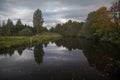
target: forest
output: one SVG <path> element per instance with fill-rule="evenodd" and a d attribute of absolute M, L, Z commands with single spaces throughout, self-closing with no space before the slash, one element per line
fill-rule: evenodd
<path fill-rule="evenodd" d="M 64 36 L 68 36 L 75 37 L 75 36 L 79 37 L 83 37 L 89 39 L 98 40 L 112 43 L 116 44 L 120 44 L 120 0 L 115 0 L 112 4 L 112 5 L 109 10 L 107 7 L 103 6 L 98 9 L 98 10 L 90 12 L 88 15 L 87 19 L 83 22 L 78 22 L 70 20 L 67 22 L 63 24 L 58 24 L 54 27 L 53 27 L 49 30 L 52 32 L 56 32 L 62 34 Z"/>
<path fill-rule="evenodd" d="M 6 24 L 5 21 L 0 22 L 0 36 L 31 36 L 44 32 L 51 32 L 58 33 L 64 36 L 65 37 L 83 37 L 89 39 L 104 41 L 116 44 L 120 44 L 120 0 L 117 0 L 113 2 L 111 7 L 108 9 L 107 7 L 103 6 L 98 9 L 98 10 L 90 12 L 88 15 L 88 16 L 85 21 L 81 22 L 74 21 L 70 20 L 65 23 L 59 24 L 61 23 L 55 24 L 57 25 L 53 27 L 48 30 L 44 25 L 43 27 L 44 20 L 42 15 L 42 11 L 39 9 L 36 10 L 33 15 L 33 26 L 26 25 L 22 24 L 22 23 L 21 19 L 18 19 L 15 25 L 13 23 L 11 19 L 8 19 Z"/>

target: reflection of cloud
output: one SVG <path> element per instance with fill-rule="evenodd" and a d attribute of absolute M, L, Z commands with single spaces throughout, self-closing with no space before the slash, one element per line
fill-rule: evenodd
<path fill-rule="evenodd" d="M 55 43 L 49 43 L 46 48 L 45 46 L 44 49 L 46 56 L 44 56 L 44 59 L 47 59 L 49 61 L 65 61 L 66 63 L 66 61 L 70 62 L 74 62 L 80 59 L 81 63 L 82 62 L 88 61 L 87 60 L 84 55 L 82 51 L 83 50 L 78 50 L 78 49 L 70 51 L 65 48 L 66 47 L 60 46 L 58 48 L 58 45 L 57 47 Z"/>
<path fill-rule="evenodd" d="M 8 58 L 8 55 L 2 56 L 4 55 L 1 56 L 0 54 L 0 60 L 5 59 L 7 56 Z"/>
<path fill-rule="evenodd" d="M 43 47 L 44 51 L 49 52 L 56 53 L 54 54 L 59 54 L 60 53 L 61 54 L 65 52 L 66 51 L 68 51 L 66 48 L 61 46 L 62 47 L 57 47 L 55 43 L 49 43 L 47 46 L 47 48 L 44 47 L 44 49 Z"/>
<path fill-rule="evenodd" d="M 33 51 L 27 50 L 28 49 L 24 50 L 21 56 L 19 55 L 17 51 L 15 51 L 13 56 L 10 58 L 15 61 L 21 61 L 19 62 L 24 61 L 30 60 L 34 58 L 33 55 Z"/>
<path fill-rule="evenodd" d="M 45 58 L 52 60 L 52 59 L 55 60 L 59 60 L 70 61 L 71 59 L 70 58 L 66 58 L 55 56 L 48 56 Z"/>

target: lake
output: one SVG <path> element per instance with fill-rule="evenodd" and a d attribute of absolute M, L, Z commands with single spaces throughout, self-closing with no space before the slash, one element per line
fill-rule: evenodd
<path fill-rule="evenodd" d="M 31 44 L 27 46 L 23 46 L 9 49 L 0 50 L 0 80 L 120 80 L 120 48 L 114 45 L 113 45 L 106 43 L 95 42 L 95 41 L 83 39 L 81 38 L 64 38 L 62 39 L 50 42 L 43 44 L 33 45 Z"/>

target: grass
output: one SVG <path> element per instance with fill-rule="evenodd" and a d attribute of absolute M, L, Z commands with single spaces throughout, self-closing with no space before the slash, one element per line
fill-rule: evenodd
<path fill-rule="evenodd" d="M 4 37 L 0 37 L 0 49 L 14 47 L 16 47 L 24 45 L 28 45 L 30 42 L 30 37 L 22 36 L 8 36 Z M 32 36 L 32 43 L 35 44 L 40 44 L 48 42 L 54 40 L 58 39 L 62 36 L 61 35 L 54 33 L 47 33 L 46 32 Z"/>

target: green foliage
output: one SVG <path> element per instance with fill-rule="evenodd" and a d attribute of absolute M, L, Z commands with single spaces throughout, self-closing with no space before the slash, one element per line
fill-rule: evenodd
<path fill-rule="evenodd" d="M 17 37 L 19 36 L 7 36 L 5 37 L 0 37 L 0 50 L 5 48 L 16 47 L 23 45 L 28 45 L 30 42 L 30 38 L 29 37 L 21 36 Z M 45 43 L 51 40 L 51 41 L 54 40 L 61 38 L 62 37 L 58 34 L 54 33 L 43 33 L 40 35 L 32 36 L 32 44 L 40 44 Z"/>
<path fill-rule="evenodd" d="M 0 36 L 4 36 L 4 32 L 2 28 L 0 26 Z"/>
<path fill-rule="evenodd" d="M 111 8 L 109 9 L 111 10 L 107 10 L 107 8 L 103 6 L 104 7 L 99 8 L 99 9 L 88 14 L 88 16 L 85 22 L 78 22 L 70 20 L 67 22 L 62 24 L 58 24 L 54 27 L 53 27 L 48 31 L 51 32 L 58 33 L 66 37 L 82 36 L 88 38 L 100 40 L 104 41 L 108 41 L 112 43 L 119 44 L 120 44 L 120 0 L 115 0 L 113 3 Z M 23 25 L 21 20 L 19 18 L 17 21 L 15 26 L 12 21 L 13 20 L 8 19 L 7 22 L 8 23 L 2 22 L 0 20 L 0 36 L 15 36 L 19 35 L 24 36 L 31 36 L 36 34 L 37 35 L 43 36 L 43 33 L 41 32 L 48 32 L 47 28 L 45 27 L 43 27 L 43 19 L 41 10 L 38 9 L 34 12 L 33 17 L 33 27 L 32 27 L 28 25 Z M 45 38 L 46 39 L 49 37 Z M 36 40 L 38 40 L 37 38 Z"/>
<path fill-rule="evenodd" d="M 4 26 L 3 30 L 4 28 L 5 34 L 5 35 L 9 35 L 8 36 L 12 35 L 12 29 L 14 25 L 13 24 L 12 20 L 8 19 L 7 22 L 8 23 Z"/>
<path fill-rule="evenodd" d="M 30 32 L 29 33 L 26 33 L 26 34 L 31 34 L 32 35 L 36 33 L 35 29 L 32 27 L 31 26 L 27 25 L 26 24 L 24 25 L 22 24 L 22 21 L 20 19 L 17 20 L 16 25 L 13 24 L 12 20 L 8 19 L 7 23 L 3 22 L 0 28 L 0 36 L 17 36 L 21 34 L 22 35 L 22 33 L 25 33 L 25 32 L 23 32 L 25 28 L 26 29 L 26 28 L 29 29 Z M 46 28 L 42 28 L 42 31 L 47 31 L 47 29 Z M 31 33 L 32 33 L 32 34 Z M 25 35 L 25 34 L 24 35 Z"/>
<path fill-rule="evenodd" d="M 112 22 L 111 21 L 111 17 L 110 19 L 109 14 L 106 7 L 102 7 L 96 11 L 89 13 L 88 17 L 85 24 L 82 29 L 83 31 L 83 35 L 85 35 L 85 37 L 90 38 L 98 39 L 102 37 L 104 35 L 103 32 L 106 28 L 110 27 L 110 26 Z"/>
<path fill-rule="evenodd" d="M 112 23 L 111 27 L 105 29 L 103 37 L 102 36 L 101 40 L 106 41 L 108 41 L 115 44 L 120 44 L 120 0 L 115 0 L 112 5 L 110 9 L 110 15 L 112 18 L 111 17 Z"/>
<path fill-rule="evenodd" d="M 73 37 L 78 35 L 79 31 L 80 31 L 82 26 L 82 25 L 85 23 L 81 22 L 82 23 L 70 20 L 69 21 L 63 24 L 57 24 L 54 29 L 53 27 L 48 31 L 53 32 L 55 32 L 63 35 L 64 36 L 69 36 Z"/>
<path fill-rule="evenodd" d="M 31 30 L 32 29 L 26 28 L 21 31 L 19 33 L 20 36 L 29 36 L 33 35 L 33 34 Z"/>
<path fill-rule="evenodd" d="M 30 39 L 27 37 L 17 37 L 13 36 L 15 37 L 0 37 L 0 49 L 12 47 L 20 46 L 26 44 L 30 43 L 29 42 L 28 40 Z"/>
<path fill-rule="evenodd" d="M 93 29 L 89 26 L 93 25 L 91 24 L 95 22 L 92 20 L 94 18 L 95 12 L 90 12 L 92 13 L 89 13 L 85 23 L 82 28 L 81 35 L 79 36 L 83 36 L 87 38 L 93 38 L 93 35 L 94 29 Z"/>
<path fill-rule="evenodd" d="M 42 26 L 44 21 L 43 20 L 42 14 L 41 10 L 37 9 L 34 13 L 33 18 L 33 25 L 37 33 L 43 32 L 42 31 Z"/>
<path fill-rule="evenodd" d="M 18 31 L 19 32 L 26 27 L 22 24 L 22 23 L 20 19 L 18 19 L 14 28 L 13 29 L 14 34 L 12 35 L 18 35 Z"/>
<path fill-rule="evenodd" d="M 111 8 L 111 12 L 107 10 L 107 8 L 106 7 L 102 7 L 95 11 L 88 14 L 88 18 L 87 18 L 85 23 L 82 28 L 82 30 L 80 34 L 82 35 L 80 36 L 83 36 L 87 38 L 96 39 L 100 39 L 98 40 L 110 42 L 116 44 L 120 44 L 120 27 L 119 18 L 120 16 L 118 16 L 119 14 L 116 15 L 116 12 L 120 12 L 119 10 L 120 8 L 118 8 L 119 5 L 117 4 L 120 4 L 120 1 L 116 0 L 116 2 L 114 2 L 112 7 Z"/>

